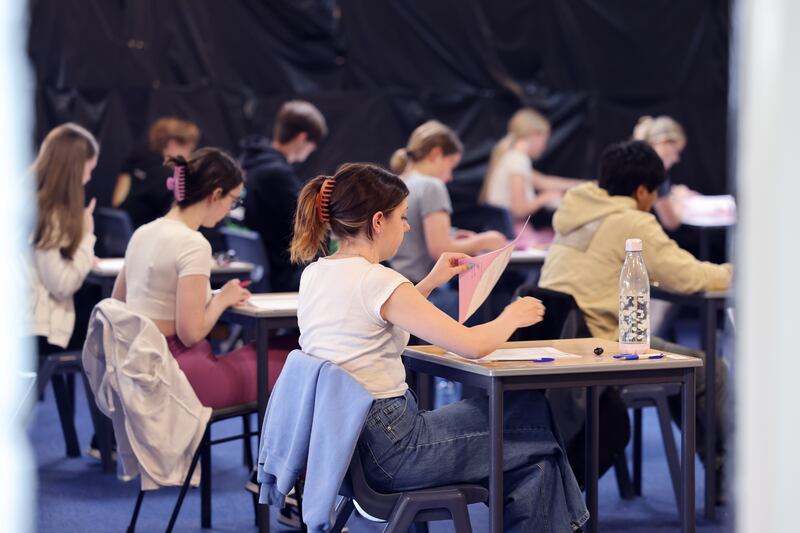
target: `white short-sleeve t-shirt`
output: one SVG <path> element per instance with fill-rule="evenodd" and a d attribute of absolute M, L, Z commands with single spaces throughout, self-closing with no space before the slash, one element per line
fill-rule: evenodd
<path fill-rule="evenodd" d="M 126 250 L 125 260 L 126 302 L 131 310 L 155 320 L 175 320 L 175 314 L 178 278 L 190 275 L 200 275 L 210 278 L 212 254 L 210 244 L 201 233 L 190 228 L 181 221 L 164 218 L 160 218 L 142 226 L 133 234 Z M 206 301 L 210 301 L 211 295 L 210 284 L 206 291 Z"/>
<path fill-rule="evenodd" d="M 409 340 L 409 333 L 383 320 L 379 310 L 400 284 L 411 283 L 398 272 L 378 264 L 374 264 L 361 257 L 352 258 L 332 259 L 322 258 L 306 267 L 301 278 L 298 302 L 298 325 L 301 333 L 299 341 L 301 349 L 307 354 L 331 361 L 347 371 L 377 399 L 402 396 L 407 389 L 401 355 Z"/>
<path fill-rule="evenodd" d="M 486 204 L 510 210 L 512 193 L 511 179 L 513 175 L 518 175 L 523 178 L 526 197 L 529 202 L 535 198 L 535 193 L 533 181 L 533 169 L 530 157 L 521 151 L 509 149 L 500 159 L 492 172 L 486 193 Z"/>

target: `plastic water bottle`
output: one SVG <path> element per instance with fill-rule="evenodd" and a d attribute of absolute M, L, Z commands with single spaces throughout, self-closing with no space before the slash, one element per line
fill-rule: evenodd
<path fill-rule="evenodd" d="M 649 315 L 650 293 L 649 279 L 642 254 L 643 245 L 641 239 L 628 239 L 625 244 L 626 256 L 621 272 L 619 282 L 619 348 L 622 353 L 638 354 L 645 353 L 650 347 L 650 319 Z"/>

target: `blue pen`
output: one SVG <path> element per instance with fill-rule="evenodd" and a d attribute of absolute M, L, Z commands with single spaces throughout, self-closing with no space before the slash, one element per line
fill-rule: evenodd
<path fill-rule="evenodd" d="M 620 360 L 637 360 L 641 358 L 654 359 L 659 359 L 664 357 L 663 352 L 658 354 L 651 354 L 646 356 L 641 356 L 634 354 L 624 354 L 614 355 L 613 358 Z"/>
<path fill-rule="evenodd" d="M 536 362 L 552 362 L 556 359 L 552 357 L 542 357 L 540 358 L 534 359 L 531 361 Z"/>

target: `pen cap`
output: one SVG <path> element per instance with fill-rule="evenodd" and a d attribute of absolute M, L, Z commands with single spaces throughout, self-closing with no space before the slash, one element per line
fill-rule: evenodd
<path fill-rule="evenodd" d="M 627 239 L 625 243 L 625 252 L 641 252 L 643 249 L 642 239 Z"/>

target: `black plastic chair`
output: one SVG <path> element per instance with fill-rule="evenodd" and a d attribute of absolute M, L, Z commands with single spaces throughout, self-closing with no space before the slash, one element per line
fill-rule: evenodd
<path fill-rule="evenodd" d="M 237 227 L 227 226 L 219 229 L 219 233 L 223 236 L 227 249 L 235 251 L 236 259 L 253 263 L 255 267 L 250 276 L 252 283 L 250 288 L 251 292 L 258 293 L 271 292 L 269 277 L 269 265 L 267 256 L 259 234 L 250 230 Z"/>
<path fill-rule="evenodd" d="M 124 257 L 128 242 L 133 234 L 133 227 L 128 213 L 122 210 L 112 208 L 102 207 L 95 210 L 94 215 L 96 241 L 95 248 L 95 254 L 99 257 Z"/>
<path fill-rule="evenodd" d="M 394 493 L 380 493 L 371 488 L 366 480 L 358 450 L 356 450 L 351 461 L 347 477 L 340 492 L 343 496 L 336 508 L 334 524 L 330 533 L 340 533 L 353 511 L 355 499 L 363 510 L 374 517 L 388 521 L 383 533 L 407 533 L 412 526 L 420 533 L 427 531 L 427 522 L 452 519 L 457 533 L 468 533 L 472 531 L 467 505 L 474 503 L 486 502 L 488 498 L 488 490 L 481 485 L 469 484 L 462 484 Z"/>
<path fill-rule="evenodd" d="M 250 403 L 213 410 L 200 444 L 193 457 L 190 468 L 182 485 L 166 530 L 169 533 L 173 530 L 185 496 L 190 484 L 192 476 L 199 460 L 202 459 L 200 484 L 201 498 L 201 528 L 211 528 L 211 489 L 212 485 L 211 470 L 211 446 L 237 440 L 244 439 L 246 444 L 250 442 L 250 438 L 259 434 L 250 430 L 247 417 L 251 414 L 257 412 L 257 402 Z M 212 424 L 229 418 L 242 417 L 245 422 L 245 427 L 243 433 L 214 440 L 210 436 Z M 135 528 L 145 492 L 140 489 L 127 532 L 133 533 Z M 254 511 L 257 505 L 257 497 L 253 495 Z M 252 470 L 252 461 L 248 468 Z"/>
<path fill-rule="evenodd" d="M 464 229 L 480 232 L 491 230 L 499 231 L 504 234 L 507 238 L 512 239 L 515 237 L 511 215 L 508 210 L 488 205 L 473 205 L 467 209 L 454 212 L 451 218 L 453 226 Z"/>
<path fill-rule="evenodd" d="M 64 378 L 67 374 L 79 374 L 83 380 L 84 388 L 94 427 L 104 472 L 111 474 L 114 470 L 114 462 L 112 454 L 112 434 L 111 421 L 101 413 L 96 406 L 92 392 L 84 374 L 80 352 L 66 351 L 46 355 L 41 357 L 36 380 L 37 394 L 41 397 L 48 383 L 52 382 L 56 404 L 65 441 L 67 457 L 77 457 L 81 455 L 78 439 L 74 424 L 74 414 L 75 408 L 73 395 L 69 390 Z"/>

